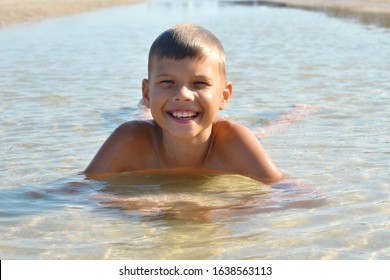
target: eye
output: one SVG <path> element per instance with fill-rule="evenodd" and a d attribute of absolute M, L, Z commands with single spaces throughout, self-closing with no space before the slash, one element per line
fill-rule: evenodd
<path fill-rule="evenodd" d="M 162 80 L 158 82 L 159 85 L 164 88 L 169 88 L 173 86 L 175 85 L 173 84 L 175 84 L 173 80 Z"/>
<path fill-rule="evenodd" d="M 202 81 L 197 81 L 193 83 L 194 87 L 195 88 L 200 89 L 208 87 L 210 85 L 206 82 Z"/>

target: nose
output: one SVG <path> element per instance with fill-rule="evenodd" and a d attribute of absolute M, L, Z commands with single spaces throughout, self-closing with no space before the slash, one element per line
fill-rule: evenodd
<path fill-rule="evenodd" d="M 173 98 L 175 102 L 186 101 L 193 101 L 194 99 L 194 95 L 192 91 L 185 86 L 180 86 L 176 91 L 173 97 Z"/>

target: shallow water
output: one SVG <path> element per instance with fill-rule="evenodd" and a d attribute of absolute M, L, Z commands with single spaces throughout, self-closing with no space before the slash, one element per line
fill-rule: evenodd
<path fill-rule="evenodd" d="M 376 25 L 365 25 L 354 19 L 335 18 L 321 13 L 284 8 L 227 4 L 214 1 L 154 1 L 138 5 L 111 9 L 0 29 L 0 176 L 0 259 L 273 259 L 390 259 L 389 145 L 390 141 L 390 30 Z M 276 119 L 293 108 L 298 108 L 299 122 L 277 126 L 269 137 L 260 140 L 282 170 L 293 177 L 271 187 L 237 175 L 184 174 L 179 176 L 124 174 L 101 181 L 87 180 L 75 174 L 84 169 L 110 132 L 123 121 L 138 118 L 141 79 L 146 76 L 146 63 L 148 49 L 154 38 L 168 27 L 181 22 L 194 22 L 212 30 L 221 40 L 227 53 L 228 78 L 234 82 L 233 100 L 222 116 L 242 123 L 257 131 L 264 129 Z"/>

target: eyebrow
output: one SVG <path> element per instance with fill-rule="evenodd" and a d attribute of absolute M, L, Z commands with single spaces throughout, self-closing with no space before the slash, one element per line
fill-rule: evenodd
<path fill-rule="evenodd" d="M 203 79 L 208 81 L 212 81 L 212 78 L 209 76 L 201 74 L 195 74 L 193 77 L 197 79 Z M 157 78 L 166 77 L 170 77 L 175 75 L 173 74 L 166 73 L 162 73 L 160 74 L 159 74 L 155 77 Z"/>
<path fill-rule="evenodd" d="M 212 81 L 212 78 L 206 75 L 198 74 L 194 75 L 194 77 L 198 79 L 203 79 L 208 81 Z"/>

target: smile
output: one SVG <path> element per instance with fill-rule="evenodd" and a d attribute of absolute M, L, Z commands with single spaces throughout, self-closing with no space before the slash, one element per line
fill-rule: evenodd
<path fill-rule="evenodd" d="M 168 112 L 169 115 L 174 118 L 180 120 L 192 120 L 196 118 L 200 114 L 199 112 L 185 111 L 171 111 L 173 112 Z"/>

